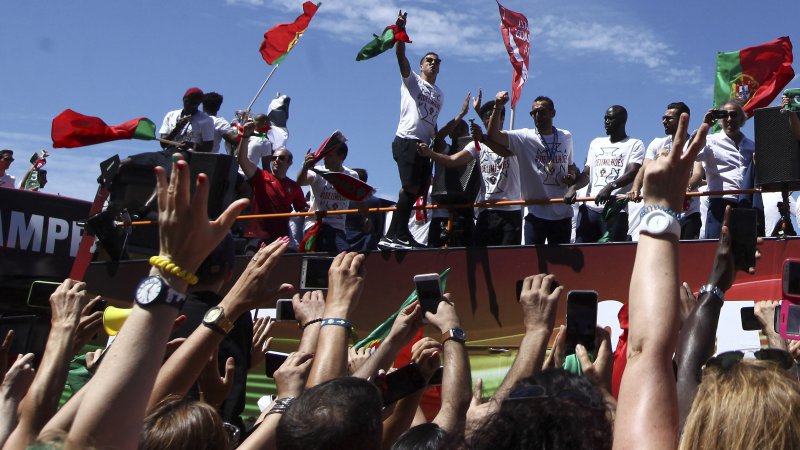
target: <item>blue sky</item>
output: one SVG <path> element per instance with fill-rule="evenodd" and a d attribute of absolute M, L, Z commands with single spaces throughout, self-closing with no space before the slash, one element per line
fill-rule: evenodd
<path fill-rule="evenodd" d="M 3 94 L 0 110 L 0 147 L 15 149 L 16 160 L 10 172 L 20 180 L 32 152 L 51 147 L 50 122 L 63 108 L 101 117 L 111 125 L 144 115 L 160 125 L 166 111 L 179 108 L 183 92 L 191 85 L 226 96 L 220 115 L 230 119 L 234 111 L 246 107 L 270 69 L 257 51 L 265 30 L 278 23 L 291 21 L 300 13 L 302 0 L 222 0 L 113 2 L 94 0 L 63 2 L 33 0 L 3 3 L 0 10 L 5 19 L 0 31 L 0 84 Z M 692 127 L 696 127 L 712 100 L 715 53 L 763 43 L 786 34 L 799 43 L 796 1 L 656 2 L 630 0 L 607 2 L 577 0 L 561 2 L 506 0 L 503 6 L 527 15 L 532 33 L 530 75 L 517 108 L 516 128 L 533 126 L 527 112 L 535 95 L 552 96 L 558 109 L 554 125 L 572 131 L 578 166 L 583 164 L 590 140 L 604 134 L 602 118 L 606 107 L 619 103 L 629 110 L 628 134 L 646 142 L 664 134 L 660 119 L 668 102 L 683 100 L 693 109 Z M 413 43 L 407 49 L 413 67 L 425 51 L 435 50 L 443 60 L 437 84 L 445 91 L 445 106 L 439 117 L 440 127 L 456 114 L 467 92 L 483 89 L 485 100 L 510 87 L 512 72 L 499 30 L 499 14 L 494 0 L 414 1 L 326 0 L 320 8 L 305 36 L 276 72 L 253 111 L 262 112 L 277 91 L 292 96 L 289 147 L 296 156 L 318 146 L 333 130 L 340 129 L 349 139 L 348 167 L 365 167 L 380 196 L 396 198 L 399 183 L 390 148 L 399 117 L 399 72 L 392 52 L 361 63 L 354 60 L 361 46 L 395 20 L 398 9 L 408 10 L 408 31 Z M 100 161 L 117 153 L 122 156 L 157 149 L 152 142 L 120 141 L 81 148 L 52 150 L 48 165 L 50 183 L 44 191 L 91 200 Z M 744 130 L 752 138 L 752 122 Z M 800 87 L 797 77 L 789 87 Z M 300 167 L 297 157 L 292 174 Z"/>

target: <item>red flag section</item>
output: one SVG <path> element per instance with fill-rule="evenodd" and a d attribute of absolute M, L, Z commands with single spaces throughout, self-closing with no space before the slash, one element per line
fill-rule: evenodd
<path fill-rule="evenodd" d="M 137 118 L 115 126 L 109 126 L 100 118 L 80 114 L 68 108 L 52 120 L 51 135 L 54 148 L 72 148 L 125 139 L 134 139 L 151 140 L 155 139 L 155 125 L 148 118 Z"/>
<path fill-rule="evenodd" d="M 793 79 L 795 74 L 792 68 L 793 57 L 792 44 L 789 38 L 784 36 L 766 44 L 741 49 L 739 54 L 742 73 L 748 75 L 759 82 L 760 86 L 743 106 L 744 111 L 748 116 L 752 116 L 754 110 L 767 106 L 780 94 L 782 89 Z"/>
<path fill-rule="evenodd" d="M 508 52 L 514 71 L 511 93 L 511 107 L 514 108 L 521 94 L 521 91 L 528 77 L 529 58 L 530 36 L 527 18 L 523 15 L 505 8 L 497 2 L 501 18 L 501 32 L 505 46 Z"/>
<path fill-rule="evenodd" d="M 331 172 L 314 169 L 310 169 L 318 175 L 324 178 L 327 182 L 331 184 L 338 193 L 349 200 L 356 201 L 363 201 L 375 191 L 371 186 L 358 179 L 344 173 L 338 172 Z"/>
<path fill-rule="evenodd" d="M 277 25 L 268 30 L 264 35 L 264 39 L 260 47 L 260 52 L 265 61 L 269 64 L 279 63 L 292 48 L 296 43 L 299 38 L 305 31 L 319 6 L 307 0 L 303 5 L 303 14 L 297 17 L 295 21 L 291 23 L 285 23 Z"/>

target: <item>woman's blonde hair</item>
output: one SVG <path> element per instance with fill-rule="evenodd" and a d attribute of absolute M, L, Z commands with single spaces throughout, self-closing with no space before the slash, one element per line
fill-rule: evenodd
<path fill-rule="evenodd" d="M 705 367 L 702 380 L 685 425 L 679 449 L 724 449 L 729 450 L 744 449 L 800 449 L 800 386 L 798 380 L 771 361 L 744 360 L 726 369 L 715 367 Z"/>

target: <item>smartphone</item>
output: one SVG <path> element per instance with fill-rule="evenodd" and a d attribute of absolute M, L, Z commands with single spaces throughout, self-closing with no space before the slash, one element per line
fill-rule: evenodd
<path fill-rule="evenodd" d="M 723 119 L 725 119 L 729 116 L 728 111 L 724 110 L 715 109 L 711 111 L 711 118 L 712 118 L 716 120 Z"/>
<path fill-rule="evenodd" d="M 382 381 L 378 385 L 382 395 L 384 407 L 389 405 L 425 387 L 427 383 L 419 369 L 413 362 L 386 375 Z"/>
<path fill-rule="evenodd" d="M 598 293 L 595 291 L 570 291 L 567 296 L 566 329 L 566 354 L 574 354 L 576 345 L 581 344 L 590 352 L 594 352 L 595 348 L 595 331 L 597 324 L 597 311 Z"/>
<path fill-rule="evenodd" d="M 800 305 L 791 302 L 786 300 L 781 301 L 780 314 L 779 333 L 782 338 L 792 340 L 800 340 Z"/>
<path fill-rule="evenodd" d="M 759 330 L 761 329 L 761 325 L 754 313 L 754 307 L 743 307 L 740 311 L 742 329 L 748 331 Z"/>
<path fill-rule="evenodd" d="M 440 366 L 434 373 L 428 382 L 429 387 L 430 386 L 438 386 L 442 384 L 443 372 L 443 366 Z"/>
<path fill-rule="evenodd" d="M 50 308 L 49 298 L 61 283 L 59 282 L 35 281 L 31 285 L 27 301 L 28 306 L 36 308 Z"/>
<path fill-rule="evenodd" d="M 291 299 L 279 299 L 276 303 L 276 313 L 275 317 L 276 321 L 297 321 L 295 316 Z"/>
<path fill-rule="evenodd" d="M 427 274 L 419 274 L 414 276 L 414 281 L 418 298 L 423 311 L 429 311 L 435 314 L 442 297 L 440 278 L 439 274 L 435 273 L 431 273 Z"/>
<path fill-rule="evenodd" d="M 274 374 L 277 369 L 285 362 L 289 354 L 287 353 L 273 351 L 269 351 L 265 353 L 265 375 L 270 378 L 274 378 Z"/>
<path fill-rule="evenodd" d="M 300 288 L 307 290 L 328 290 L 328 272 L 334 258 L 328 257 L 304 257 L 302 261 L 301 269 Z"/>
<path fill-rule="evenodd" d="M 755 209 L 751 208 L 733 208 L 731 211 L 729 227 L 731 234 L 731 245 L 734 257 L 735 267 L 746 272 L 751 267 L 755 267 L 756 262 L 755 257 L 757 237 L 757 218 Z"/>
<path fill-rule="evenodd" d="M 800 259 L 786 259 L 784 262 L 782 276 L 782 288 L 783 298 L 800 302 Z"/>

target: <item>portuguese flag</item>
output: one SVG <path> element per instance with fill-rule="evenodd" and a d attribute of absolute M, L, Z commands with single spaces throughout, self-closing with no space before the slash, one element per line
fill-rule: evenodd
<path fill-rule="evenodd" d="M 268 30 L 264 35 L 264 39 L 260 47 L 260 52 L 265 61 L 270 65 L 280 63 L 294 46 L 305 31 L 321 3 L 315 4 L 307 0 L 303 5 L 303 14 L 297 17 L 295 21 L 291 23 L 285 23 L 277 25 Z"/>
<path fill-rule="evenodd" d="M 54 148 L 72 148 L 125 139 L 155 140 L 155 124 L 147 118 L 141 118 L 133 119 L 115 126 L 109 126 L 100 118 L 80 114 L 68 108 L 52 120 L 51 136 Z"/>
<path fill-rule="evenodd" d="M 793 61 L 792 44 L 789 37 L 784 36 L 770 42 L 752 47 L 748 47 L 736 52 L 718 52 L 716 62 L 716 76 L 714 98 L 714 107 L 717 108 L 730 100 L 738 102 L 743 108 L 748 117 L 752 116 L 754 109 L 766 107 L 779 95 L 781 91 L 794 77 L 794 72 L 791 66 Z"/>
<path fill-rule="evenodd" d="M 356 57 L 356 61 L 359 61 L 372 58 L 386 51 L 394 46 L 395 42 L 400 41 L 407 43 L 411 43 L 408 35 L 404 29 L 400 29 L 397 25 L 391 25 L 386 27 L 381 36 L 375 35 L 372 41 L 365 45 L 359 52 Z"/>

